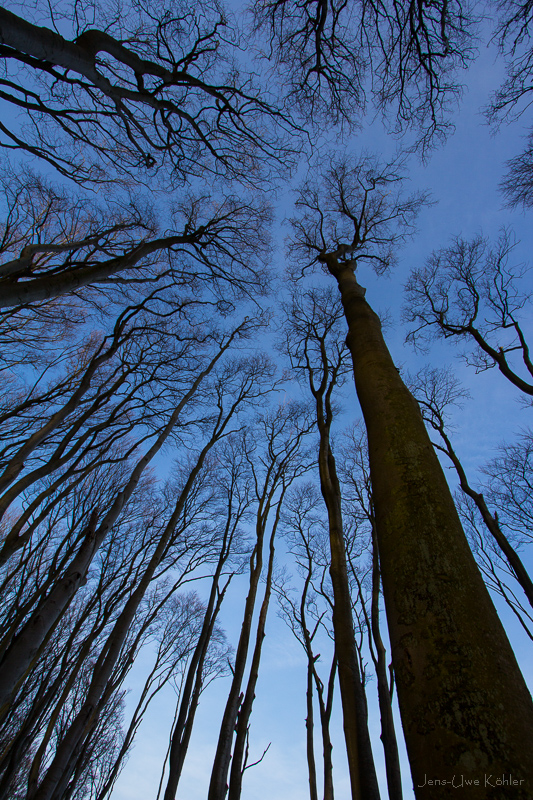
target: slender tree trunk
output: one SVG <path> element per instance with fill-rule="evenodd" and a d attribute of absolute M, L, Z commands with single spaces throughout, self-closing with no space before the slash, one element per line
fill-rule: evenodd
<path fill-rule="evenodd" d="M 371 633 L 376 651 L 375 664 L 381 724 L 381 736 L 384 752 L 389 800 L 402 800 L 403 795 L 402 788 L 400 763 L 392 707 L 392 699 L 389 687 L 386 659 L 386 651 L 381 637 L 379 623 L 380 573 L 375 525 L 373 521 L 372 526 L 373 558 L 372 563 Z"/>
<path fill-rule="evenodd" d="M 480 782 L 468 787 L 469 800 L 503 797 L 496 779 L 518 781 L 502 791 L 516 800 L 529 800 L 533 795 L 533 705 L 513 653 L 470 550 L 440 464 L 429 439 L 418 405 L 403 383 L 384 342 L 379 319 L 369 306 L 353 272 L 353 264 L 339 264 L 334 257 L 323 257 L 338 283 L 349 329 L 347 343 L 352 355 L 356 388 L 366 424 L 383 586 L 400 708 L 416 796 L 420 800 L 450 797 L 449 784 L 427 782 L 466 779 Z"/>
<path fill-rule="evenodd" d="M 334 796 L 333 780 L 332 747 L 329 728 L 331 716 L 336 672 L 337 668 L 337 661 L 336 654 L 334 654 L 329 676 L 326 703 L 324 703 L 323 696 L 323 692 L 324 688 L 315 671 L 315 678 L 319 700 L 322 739 L 323 747 L 324 775 L 324 800 L 333 800 Z"/>
<path fill-rule="evenodd" d="M 2 670 L 0 684 L 0 715 L 5 712 L 6 704 L 15 691 L 49 632 L 58 621 L 76 592 L 84 580 L 92 559 L 118 518 L 123 508 L 133 493 L 145 469 L 162 448 L 178 421 L 182 410 L 192 398 L 203 381 L 210 373 L 235 336 L 234 332 L 208 365 L 197 377 L 190 388 L 177 405 L 165 426 L 147 453 L 137 462 L 124 489 L 118 492 L 111 507 L 98 527 L 95 531 L 96 512 L 92 515 L 86 538 L 65 577 L 58 583 L 32 616 L 6 653 L 1 664 Z M 198 463 L 203 462 L 206 452 L 205 447 Z M 214 440 L 207 444 L 208 449 L 214 444 Z"/>
<path fill-rule="evenodd" d="M 351 783 L 352 800 L 379 800 L 379 792 L 368 727 L 368 717 L 365 693 L 360 673 L 353 626 L 351 597 L 348 578 L 342 519 L 340 489 L 335 462 L 329 443 L 329 431 L 321 427 L 320 436 L 319 467 L 321 488 L 328 514 L 331 558 L 330 572 L 334 597 L 333 622 L 343 717 L 343 721 Z"/>
<path fill-rule="evenodd" d="M 220 576 L 224 562 L 227 557 L 227 552 L 225 557 L 221 556 L 213 580 L 209 599 L 199 639 L 187 670 L 187 676 L 180 696 L 179 709 L 172 736 L 169 754 L 169 774 L 163 800 L 174 800 L 181 775 L 191 733 L 192 727 L 202 685 L 202 676 L 204 663 L 216 619 L 218 615 L 227 586 L 217 595 Z"/>
<path fill-rule="evenodd" d="M 217 747 L 213 764 L 209 789 L 208 800 L 224 800 L 227 789 L 227 778 L 229 769 L 234 730 L 239 710 L 239 706 L 242 701 L 241 688 L 247 657 L 256 597 L 262 566 L 262 557 L 264 530 L 258 522 L 256 544 L 250 560 L 250 577 L 249 590 L 245 603 L 244 616 L 236 654 L 232 681 L 221 725 Z"/>
<path fill-rule="evenodd" d="M 272 528 L 269 544 L 269 557 L 266 578 L 265 590 L 260 610 L 256 633 L 256 640 L 245 694 L 239 711 L 236 728 L 236 736 L 232 759 L 228 793 L 228 800 L 240 800 L 241 794 L 245 751 L 250 720 L 258 677 L 267 617 L 271 591 L 275 549 L 274 544 L 283 498 L 282 494 L 276 509 L 276 516 Z"/>
<path fill-rule="evenodd" d="M 229 418 L 223 423 L 218 422 L 215 431 L 200 453 L 197 460 L 177 501 L 173 512 L 150 561 L 138 585 L 126 603 L 113 628 L 95 666 L 87 695 L 78 713 L 58 745 L 55 756 L 35 795 L 35 800 L 52 800 L 56 795 L 57 787 L 64 779 L 72 763 L 72 754 L 76 751 L 86 732 L 90 727 L 101 699 L 105 691 L 136 612 L 169 544 L 189 493 L 202 467 L 208 452 L 220 437 Z"/>
<path fill-rule="evenodd" d="M 84 583 L 87 571 L 98 545 L 96 527 L 97 512 L 93 512 L 79 550 L 73 559 L 63 578 L 57 583 L 48 596 L 44 598 L 6 652 L 0 664 L 1 673 L 0 684 L 0 717 L 5 713 L 9 699 L 34 662 L 43 645 L 65 612 L 79 587 Z"/>
<path fill-rule="evenodd" d="M 312 657 L 308 652 L 307 682 L 306 695 L 306 704 L 307 714 L 305 722 L 306 726 L 306 751 L 308 768 L 309 782 L 310 800 L 318 800 L 317 782 L 316 767 L 314 749 L 314 715 L 313 704 L 314 690 L 313 661 Z"/>

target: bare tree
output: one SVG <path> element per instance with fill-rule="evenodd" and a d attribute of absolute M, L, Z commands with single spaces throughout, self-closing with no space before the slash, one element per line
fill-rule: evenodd
<path fill-rule="evenodd" d="M 502 771 L 517 771 L 528 781 L 527 732 L 533 724 L 533 705 L 511 648 L 468 545 L 444 475 L 430 441 L 418 405 L 400 377 L 384 341 L 379 318 L 370 307 L 354 274 L 362 261 L 383 265 L 393 243 L 403 237 L 420 201 L 403 199 L 394 193 L 394 172 L 366 161 L 329 169 L 323 185 L 306 186 L 299 195 L 300 218 L 295 220 L 293 254 L 323 265 L 338 285 L 348 327 L 347 344 L 352 356 L 355 384 L 366 426 L 383 589 L 402 721 L 416 792 L 421 797 L 427 796 L 425 782 L 429 769 L 436 775 L 452 775 L 454 770 L 465 771 L 460 753 L 469 752 L 472 774 L 483 772 L 485 762 Z M 491 710 L 497 702 L 508 711 L 496 720 Z M 433 797 L 445 797 L 447 788 L 432 787 Z M 462 710 L 459 716 L 450 713 L 451 703 Z M 483 786 L 472 795 L 487 795 Z"/>
<path fill-rule="evenodd" d="M 238 362 L 226 363 L 215 380 L 213 389 L 217 400 L 218 408 L 213 418 L 206 421 L 205 440 L 192 459 L 168 518 L 161 531 L 155 548 L 145 569 L 117 618 L 102 650 L 91 671 L 90 683 L 76 715 L 70 723 L 57 746 L 54 756 L 34 796 L 35 800 L 49 800 L 69 777 L 73 770 L 78 751 L 91 728 L 114 682 L 113 677 L 133 621 L 149 587 L 180 531 L 179 525 L 190 493 L 200 474 L 206 457 L 213 446 L 225 435 L 230 433 L 234 418 L 241 406 L 258 401 L 265 393 L 265 382 L 271 382 L 273 367 L 266 361 L 260 364 L 257 359 L 245 359 Z"/>
<path fill-rule="evenodd" d="M 498 128 L 502 122 L 508 123 L 521 117 L 530 107 L 532 99 L 531 94 L 531 79 L 533 68 L 533 50 L 531 46 L 531 32 L 532 10 L 530 1 L 512 0 L 509 2 L 496 2 L 495 28 L 493 38 L 506 62 L 506 77 L 502 84 L 494 91 L 484 111 L 488 120 L 494 128 Z M 526 208 L 530 208 L 533 202 L 533 134 L 530 130 L 524 151 L 507 162 L 507 172 L 500 186 L 510 207 L 521 205 Z"/>
<path fill-rule="evenodd" d="M 366 603 L 363 598 L 361 581 L 354 567 L 351 556 L 351 550 L 347 549 L 350 569 L 358 588 L 359 614 L 368 633 L 369 648 L 376 675 L 381 727 L 381 736 L 384 752 L 389 800 L 402 800 L 403 796 L 399 755 L 392 705 L 392 695 L 394 683 L 392 664 L 387 665 L 387 655 L 380 628 L 381 575 L 372 488 L 365 431 L 361 424 L 356 424 L 346 433 L 342 451 L 342 462 L 339 470 L 343 484 L 343 494 L 347 513 L 352 517 L 357 539 L 361 539 L 365 532 L 370 541 L 371 557 L 370 603 Z"/>
<path fill-rule="evenodd" d="M 239 544 L 241 523 L 249 517 L 250 489 L 247 479 L 248 468 L 242 434 L 230 437 L 218 447 L 215 456 L 219 461 L 218 468 L 211 469 L 210 473 L 220 490 L 215 496 L 215 505 L 211 512 L 217 526 L 221 526 L 223 531 L 219 547 L 219 553 L 212 579 L 211 587 L 201 630 L 182 685 L 179 692 L 179 703 L 177 707 L 167 757 L 169 768 L 165 796 L 175 797 L 189 743 L 196 710 L 204 683 L 206 662 L 217 619 L 226 591 L 235 572 L 240 570 L 240 565 L 234 565 L 222 586 L 222 577 L 235 559 L 236 552 L 244 548 L 244 543 Z M 160 786 L 161 791 L 164 774 L 164 768 Z"/>
<path fill-rule="evenodd" d="M 0 228 L 0 258 L 0 308 L 15 308 L 28 327 L 30 317 L 46 313 L 39 305 L 35 310 L 28 306 L 69 294 L 89 300 L 91 296 L 85 287 L 138 287 L 145 283 L 159 285 L 160 292 L 204 282 L 206 291 L 216 298 L 230 303 L 235 294 L 251 292 L 262 294 L 265 286 L 265 264 L 268 248 L 266 225 L 270 219 L 269 209 L 261 199 L 247 199 L 243 190 L 238 198 L 227 191 L 219 196 L 205 192 L 182 192 L 180 199 L 171 196 L 164 205 L 154 207 L 140 195 L 134 199 L 131 190 L 125 198 L 123 192 L 110 193 L 106 203 L 56 187 L 31 173 L 23 180 L 8 170 L 4 176 L 5 222 Z M 4 326 L 14 317 L 5 315 Z"/>
<path fill-rule="evenodd" d="M 304 649 L 307 658 L 306 717 L 306 747 L 309 778 L 310 800 L 318 800 L 318 791 L 314 739 L 314 697 L 315 691 L 318 700 L 323 759 L 323 800 L 333 800 L 334 794 L 332 752 L 330 725 L 337 665 L 337 659 L 334 646 L 326 683 L 320 678 L 317 664 L 322 658 L 324 642 L 315 645 L 321 632 L 334 642 L 334 635 L 330 625 L 333 603 L 331 586 L 327 579 L 329 564 L 329 545 L 326 541 L 327 522 L 320 513 L 320 507 L 324 505 L 317 488 L 312 482 L 296 487 L 288 498 L 283 518 L 285 536 L 303 582 L 299 596 L 294 597 L 285 576 L 278 577 L 274 585 L 280 604 L 283 617 Z M 317 647 L 321 647 L 321 653 L 316 653 Z"/>
<path fill-rule="evenodd" d="M 38 7 L 37 18 L 46 28 L 2 8 L 0 15 L 0 54 L 5 60 L 6 72 L 0 83 L 1 97 L 27 113 L 30 124 L 19 130 L 0 123 L 4 148 L 26 152 L 45 160 L 63 174 L 79 182 L 112 180 L 117 168 L 135 178 L 151 176 L 161 165 L 169 168 L 174 184 L 211 172 L 253 182 L 262 161 L 281 159 L 280 142 L 273 142 L 272 126 L 286 128 L 286 117 L 269 103 L 264 88 L 255 85 L 247 68 L 242 77 L 235 62 L 240 42 L 231 22 L 216 2 L 182 4 L 179 9 L 167 2 L 156 7 L 149 2 L 124 6 L 118 16 L 109 5 L 83 6 L 77 4 L 55 11 L 44 4 Z"/>
<path fill-rule="evenodd" d="M 254 700 L 271 591 L 276 535 L 285 494 L 291 483 L 308 468 L 308 458 L 302 443 L 309 426 L 306 411 L 295 403 L 282 406 L 258 419 L 254 438 L 249 437 L 244 443 L 254 501 L 255 540 L 249 561 L 249 587 L 233 669 L 233 676 L 222 720 L 210 781 L 209 800 L 223 800 L 227 791 L 232 800 L 238 800 L 241 794 L 242 778 L 246 765 L 249 722 Z M 252 619 L 255 608 L 266 547 L 268 552 L 265 588 L 260 609 L 246 689 L 241 693 L 252 634 Z"/>
<path fill-rule="evenodd" d="M 377 108 L 386 114 L 393 109 L 391 127 L 397 131 L 414 128 L 418 135 L 417 144 L 426 151 L 435 136 L 442 137 L 450 125 L 446 115 L 450 107 L 463 92 L 456 74 L 474 57 L 472 42 L 476 34 L 477 20 L 470 7 L 458 2 L 425 4 L 410 2 L 399 5 L 380 0 L 353 5 L 343 2 L 273 0 L 254 7 L 255 26 L 267 34 L 270 46 L 269 57 L 276 64 L 289 88 L 289 100 L 297 103 L 308 118 L 316 119 L 324 115 L 335 122 L 358 123 L 366 108 L 367 96 L 371 95 Z"/>
<path fill-rule="evenodd" d="M 321 491 L 327 509 L 331 559 L 330 572 L 333 591 L 333 623 L 346 744 L 350 774 L 352 798 L 380 798 L 368 728 L 368 712 L 354 629 L 341 504 L 341 489 L 331 442 L 331 428 L 334 418 L 333 392 L 347 372 L 347 352 L 344 347 L 340 325 L 343 315 L 341 304 L 331 291 L 308 290 L 303 296 L 293 295 L 291 303 L 287 308 L 284 343 L 292 367 L 308 385 L 315 407 L 315 424 L 319 434 L 318 465 Z"/>
<path fill-rule="evenodd" d="M 45 639 L 84 580 L 90 563 L 134 491 L 144 470 L 165 444 L 179 420 L 184 409 L 196 394 L 198 389 L 227 351 L 239 331 L 235 330 L 229 336 L 225 337 L 219 350 L 196 376 L 192 383 L 182 396 L 165 422 L 159 425 L 156 437 L 150 448 L 136 462 L 124 485 L 115 494 L 106 510 L 93 510 L 86 527 L 81 534 L 79 548 L 63 574 L 27 621 L 4 655 L 2 662 L 2 690 L 0 702 L 2 707 L 15 689 Z M 243 382 L 235 401 L 235 408 L 254 388 L 254 375 L 261 375 L 262 369 L 251 363 L 242 367 L 244 373 Z M 221 403 L 226 390 L 225 383 L 231 384 L 231 377 L 227 373 L 214 393 Z M 220 407 L 218 417 L 222 427 L 219 433 L 216 427 L 211 445 L 215 443 L 225 429 L 224 413 Z M 168 537 L 173 529 L 171 524 Z"/>
<path fill-rule="evenodd" d="M 408 336 L 415 344 L 437 338 L 449 338 L 467 346 L 465 358 L 479 372 L 496 366 L 504 377 L 528 396 L 533 395 L 533 367 L 522 321 L 530 296 L 521 289 L 520 280 L 525 274 L 524 267 L 508 265 L 514 245 L 510 233 L 503 231 L 495 247 L 490 248 L 487 240 L 479 236 L 469 242 L 458 237 L 451 246 L 434 252 L 423 267 L 412 271 L 406 287 L 408 303 L 404 313 L 405 319 L 413 326 Z"/>
<path fill-rule="evenodd" d="M 515 443 L 502 445 L 497 456 L 486 465 L 483 470 L 488 479 L 485 488 L 486 496 L 499 508 L 499 520 L 517 541 L 523 543 L 530 542 L 533 535 L 533 513 L 531 489 L 533 470 L 533 439 L 530 431 L 524 431 Z"/>

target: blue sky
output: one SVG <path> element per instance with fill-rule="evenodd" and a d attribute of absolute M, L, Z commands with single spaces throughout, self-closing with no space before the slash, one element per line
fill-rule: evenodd
<path fill-rule="evenodd" d="M 412 158 L 410 172 L 413 189 L 429 190 L 437 204 L 421 211 L 417 236 L 402 249 L 397 270 L 387 278 L 377 278 L 365 268 L 358 279 L 367 289 L 367 298 L 377 310 L 390 309 L 394 323 L 386 337 L 396 362 L 413 370 L 429 361 L 434 367 L 450 363 L 473 397 L 456 416 L 455 445 L 470 472 L 480 468 L 501 441 L 512 439 L 519 428 L 530 425 L 531 410 L 517 404 L 518 392 L 494 370 L 478 375 L 457 359 L 458 350 L 451 344 L 436 345 L 429 357 L 418 355 L 404 344 L 405 330 L 399 322 L 403 287 L 411 267 L 421 265 L 432 250 L 446 245 L 454 234 L 469 237 L 481 232 L 495 239 L 501 226 L 512 226 L 520 242 L 516 250 L 517 259 L 526 261 L 533 250 L 533 238 L 530 214 L 505 210 L 498 185 L 503 175 L 505 160 L 520 152 L 529 119 L 525 117 L 493 134 L 486 125 L 479 111 L 503 76 L 501 64 L 494 62 L 495 50 L 484 50 L 465 78 L 469 84 L 459 111 L 454 114 L 456 132 L 445 145 L 432 153 L 426 166 Z M 252 718 L 251 736 L 252 758 L 259 757 L 267 744 L 272 743 L 262 763 L 246 773 L 243 796 L 247 800 L 303 800 L 308 797 L 305 751 L 305 659 L 303 653 L 271 603 L 258 690 Z M 169 688 L 160 695 L 149 710 L 128 763 L 114 790 L 113 800 L 142 800 L 154 798 L 172 719 L 175 696 Z M 227 690 L 227 680 L 214 683 L 203 695 L 178 796 L 190 800 L 205 800 L 213 753 Z M 376 121 L 341 146 L 349 150 L 368 149 L 385 156 L 393 153 L 397 144 L 384 135 L 380 121 Z M 247 577 L 235 583 L 222 611 L 222 623 L 231 642 L 236 643 L 240 626 Z M 334 776 L 336 797 L 340 800 L 349 796 L 349 786 L 343 750 L 342 725 L 337 704 L 332 725 L 334 748 Z M 503 608 L 502 615 L 509 627 L 509 634 L 531 686 L 533 682 L 529 642 Z M 379 737 L 379 724 L 375 700 L 371 700 L 371 730 L 384 798 L 386 793 Z M 148 656 L 140 656 L 128 681 L 131 691 L 128 705 L 134 704 Z M 407 763 L 403 760 L 406 800 L 413 797 Z M 290 194 L 278 198 L 280 217 L 290 210 Z M 353 407 L 355 395 L 345 388 L 344 407 Z M 275 254 L 279 271 L 285 267 L 282 248 Z M 375 697 L 374 681 L 369 685 L 369 698 Z M 283 232 L 274 238 L 283 240 Z"/>
<path fill-rule="evenodd" d="M 397 270 L 387 278 L 376 278 L 369 269 L 362 270 L 358 281 L 367 287 L 367 298 L 376 309 L 390 309 L 395 323 L 386 336 L 396 362 L 412 370 L 429 362 L 436 367 L 448 363 L 473 396 L 456 415 L 454 443 L 474 481 L 475 470 L 494 454 L 494 448 L 503 440 L 512 439 L 518 428 L 529 425 L 531 410 L 517 404 L 518 392 L 494 370 L 478 375 L 457 358 L 458 349 L 451 344 L 436 345 L 429 356 L 418 355 L 404 344 L 405 330 L 399 321 L 403 287 L 411 267 L 421 265 L 432 250 L 446 245 L 454 234 L 469 237 L 481 232 L 495 239 L 500 227 L 512 225 L 520 242 L 516 250 L 517 259 L 526 261 L 533 245 L 529 214 L 505 210 L 498 186 L 503 174 L 505 160 L 519 152 L 528 121 L 526 117 L 511 126 L 505 125 L 494 135 L 479 112 L 491 89 L 500 81 L 503 72 L 492 51 L 484 51 L 469 73 L 469 86 L 459 111 L 454 115 L 456 131 L 445 146 L 435 151 L 425 166 L 413 159 L 411 165 L 412 189 L 428 189 L 437 203 L 421 212 L 417 236 L 402 249 Z M 277 615 L 274 605 L 269 612 L 261 673 L 252 717 L 251 738 L 253 753 L 258 757 L 269 742 L 273 742 L 263 762 L 246 773 L 243 797 L 253 800 L 282 797 L 286 800 L 304 800 L 308 795 L 305 756 L 305 660 L 299 646 Z M 167 740 L 171 699 L 161 698 L 149 712 L 129 762 L 112 795 L 117 800 L 140 800 L 152 795 Z M 206 795 L 212 757 L 225 698 L 225 681 L 220 681 L 206 692 L 202 700 L 178 796 L 190 800 L 203 800 Z M 336 797 L 348 798 L 349 786 L 343 750 L 342 725 L 337 704 L 332 727 L 334 742 L 334 776 Z M 348 149 L 377 149 L 385 156 L 394 152 L 397 144 L 384 136 L 379 121 L 344 145 Z M 530 644 L 505 608 L 499 604 L 508 632 L 531 686 Z M 221 618 L 231 641 L 237 642 L 244 592 L 235 587 Z M 370 723 L 383 796 L 386 791 L 373 680 L 368 689 L 371 707 Z M 408 766 L 404 755 L 403 762 L 405 799 L 413 798 Z M 280 198 L 280 215 L 290 208 L 290 196 Z M 355 402 L 346 387 L 343 402 L 345 409 Z M 281 248 L 278 252 L 279 268 L 283 269 L 284 259 Z M 317 757 L 321 751 L 317 740 Z"/>

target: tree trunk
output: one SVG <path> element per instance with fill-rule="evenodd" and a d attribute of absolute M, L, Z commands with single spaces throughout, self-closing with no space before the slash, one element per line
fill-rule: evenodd
<path fill-rule="evenodd" d="M 367 704 L 359 667 L 353 626 L 351 596 L 349 587 L 343 531 L 340 490 L 334 458 L 329 443 L 329 430 L 326 435 L 321 429 L 319 460 L 320 484 L 328 513 L 331 559 L 330 572 L 334 597 L 333 622 L 343 716 L 343 720 L 351 784 L 352 800 L 376 800 L 380 797 L 367 722 Z"/>
<path fill-rule="evenodd" d="M 503 793 L 518 800 L 533 797 L 533 756 L 530 740 L 533 732 L 533 704 L 504 631 L 476 565 L 460 523 L 444 474 L 430 441 L 418 405 L 402 381 L 384 342 L 379 319 L 369 306 L 353 272 L 353 264 L 340 264 L 330 256 L 326 265 L 337 280 L 348 325 L 347 343 L 353 358 L 355 384 L 366 423 L 382 578 L 400 709 L 417 799 L 432 800 L 451 796 L 448 781 L 475 780 L 469 787 L 469 799 L 502 797 L 502 785 L 513 786 Z M 496 784 L 495 780 L 517 781 L 511 784 Z"/>
<path fill-rule="evenodd" d="M 57 747 L 55 755 L 45 776 L 35 795 L 35 800 L 51 800 L 55 797 L 59 783 L 63 781 L 70 768 L 72 757 L 90 726 L 118 659 L 132 621 L 160 562 L 164 556 L 192 486 L 201 470 L 207 454 L 222 434 L 226 423 L 217 426 L 209 441 L 205 444 L 181 492 L 169 521 L 142 577 L 118 618 L 102 650 L 94 668 L 89 688 L 82 706 Z"/>
<path fill-rule="evenodd" d="M 219 612 L 227 586 L 219 593 L 218 588 L 221 571 L 228 554 L 221 554 L 213 580 L 210 595 L 203 622 L 201 633 L 187 670 L 187 675 L 183 689 L 180 695 L 179 709 L 172 736 L 169 754 L 169 774 L 163 800 L 174 800 L 187 751 L 195 714 L 202 686 L 202 676 L 205 658 L 210 642 L 215 622 Z"/>
<path fill-rule="evenodd" d="M 250 560 L 250 579 L 249 590 L 245 603 L 245 610 L 236 655 L 232 681 L 221 725 L 212 771 L 208 796 L 208 800 L 224 800 L 227 790 L 227 778 L 231 758 L 232 740 L 240 703 L 242 702 L 241 688 L 248 652 L 253 613 L 262 566 L 262 557 L 264 530 L 258 523 L 256 544 Z"/>
<path fill-rule="evenodd" d="M 318 800 L 317 782 L 316 767 L 314 749 L 314 719 L 313 704 L 314 688 L 313 661 L 312 656 L 308 655 L 306 702 L 307 715 L 305 720 L 306 730 L 306 750 L 308 769 L 309 782 L 310 800 Z"/>
<path fill-rule="evenodd" d="M 375 521 L 372 519 L 372 542 L 373 546 L 372 563 L 371 635 L 376 649 L 375 664 L 381 724 L 381 736 L 384 752 L 389 800 L 402 800 L 403 795 L 402 788 L 400 763 L 392 707 L 392 698 L 389 686 L 386 661 L 386 651 L 381 637 L 379 623 L 380 574 Z"/>
<path fill-rule="evenodd" d="M 236 736 L 232 759 L 228 793 L 228 800 L 240 800 L 244 767 L 245 753 L 249 724 L 259 672 L 260 663 L 271 591 L 275 549 L 274 544 L 277 527 L 280 516 L 283 494 L 277 506 L 275 519 L 272 529 L 269 544 L 269 557 L 266 578 L 266 585 L 257 625 L 255 645 L 246 690 L 239 712 L 235 730 Z"/>

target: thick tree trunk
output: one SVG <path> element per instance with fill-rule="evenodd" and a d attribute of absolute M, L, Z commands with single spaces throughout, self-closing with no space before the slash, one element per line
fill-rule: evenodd
<path fill-rule="evenodd" d="M 468 799 L 512 797 L 516 800 L 529 800 L 533 795 L 533 704 L 511 648 L 466 540 L 444 474 L 431 444 L 418 405 L 402 381 L 384 342 L 379 319 L 369 306 L 353 273 L 353 264 L 340 264 L 333 258 L 327 258 L 327 266 L 338 282 L 349 330 L 347 341 L 353 360 L 355 384 L 366 424 L 383 586 L 400 708 L 417 799 L 424 800 L 450 797 L 450 781 L 473 780 L 468 789 Z"/>

